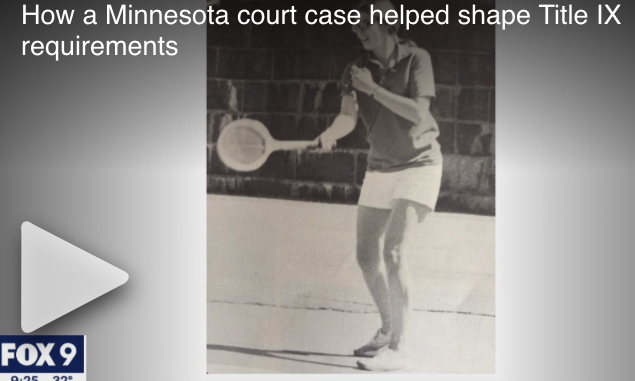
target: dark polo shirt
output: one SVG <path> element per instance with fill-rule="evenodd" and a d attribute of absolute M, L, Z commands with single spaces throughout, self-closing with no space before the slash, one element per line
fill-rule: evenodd
<path fill-rule="evenodd" d="M 429 112 L 419 125 L 397 115 L 368 95 L 360 92 L 356 92 L 358 111 L 367 130 L 367 140 L 370 145 L 368 157 L 368 171 L 391 172 L 408 168 L 427 165 L 438 165 L 442 163 L 440 147 L 436 139 L 439 134 L 438 125 Z M 422 97 L 435 97 L 434 76 L 429 54 L 422 49 L 401 44 L 396 45 L 396 59 L 393 66 L 386 69 L 369 53 L 349 64 L 344 71 L 342 81 L 342 95 L 352 94 L 354 90 L 350 72 L 353 65 L 369 69 L 375 82 L 392 93 L 414 99 Z"/>

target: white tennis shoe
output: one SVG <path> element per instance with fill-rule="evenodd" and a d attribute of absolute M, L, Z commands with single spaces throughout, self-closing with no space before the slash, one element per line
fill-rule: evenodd
<path fill-rule="evenodd" d="M 385 334 L 379 329 L 373 339 L 369 342 L 363 346 L 359 348 L 354 350 L 354 355 L 360 357 L 372 357 L 376 356 L 384 349 L 390 344 L 391 338 L 391 333 Z"/>
<path fill-rule="evenodd" d="M 391 349 L 386 349 L 376 356 L 372 358 L 359 360 L 357 363 L 358 368 L 363 370 L 384 372 L 409 370 L 412 366 L 410 358 L 399 353 Z"/>

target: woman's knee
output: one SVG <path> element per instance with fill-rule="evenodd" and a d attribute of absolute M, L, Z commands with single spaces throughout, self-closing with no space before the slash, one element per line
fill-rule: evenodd
<path fill-rule="evenodd" d="M 380 240 L 391 213 L 390 210 L 379 209 L 363 206 L 359 206 L 358 211 L 357 234 L 357 261 L 361 269 L 366 273 L 373 273 L 378 272 L 381 260 L 380 244 Z"/>
<path fill-rule="evenodd" d="M 357 262 L 362 271 L 366 273 L 374 273 L 379 271 L 380 260 L 379 247 L 379 243 L 374 244 L 376 245 L 360 244 L 358 242 L 357 251 Z"/>
<path fill-rule="evenodd" d="M 387 273 L 396 273 L 400 271 L 406 264 L 405 262 L 407 258 L 407 248 L 405 244 L 399 240 L 393 240 L 387 239 L 383 251 L 383 256 L 386 269 Z"/>

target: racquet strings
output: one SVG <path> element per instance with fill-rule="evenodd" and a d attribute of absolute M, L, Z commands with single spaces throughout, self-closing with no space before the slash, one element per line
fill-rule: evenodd
<path fill-rule="evenodd" d="M 219 142 L 223 150 L 231 160 L 243 164 L 252 164 L 261 158 L 265 153 L 265 140 L 258 131 L 249 126 L 236 126 L 224 132 L 222 141 Z"/>

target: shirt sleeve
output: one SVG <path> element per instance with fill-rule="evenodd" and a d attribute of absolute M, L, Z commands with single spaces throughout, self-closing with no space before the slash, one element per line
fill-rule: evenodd
<path fill-rule="evenodd" d="M 413 57 L 410 68 L 409 87 L 410 97 L 414 99 L 424 97 L 436 97 L 433 70 L 430 55 L 424 50 L 420 49 Z"/>

